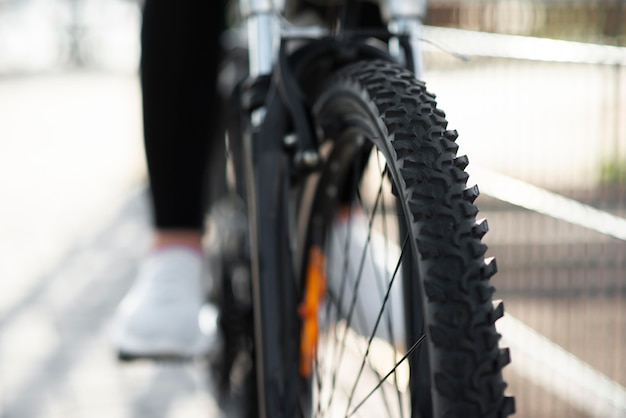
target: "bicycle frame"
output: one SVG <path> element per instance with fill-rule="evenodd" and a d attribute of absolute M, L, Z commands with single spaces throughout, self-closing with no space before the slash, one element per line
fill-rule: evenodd
<path fill-rule="evenodd" d="M 288 402 L 295 400 L 294 389 L 282 387 L 282 379 L 288 375 L 298 377 L 298 359 L 293 357 L 299 348 L 291 346 L 294 342 L 285 339 L 285 334 L 298 335 L 300 324 L 295 314 L 297 307 L 293 295 L 299 295 L 298 285 L 294 279 L 294 262 L 292 237 L 289 232 L 294 218 L 289 193 L 294 159 L 303 172 L 314 170 L 319 158 L 316 147 L 316 134 L 307 119 L 308 115 L 297 100 L 290 101 L 298 91 L 288 67 L 285 44 L 290 40 L 303 39 L 322 45 L 317 51 L 313 48 L 309 55 L 331 54 L 334 47 L 339 50 L 348 40 L 333 41 L 330 30 L 320 26 L 301 27 L 289 24 L 280 16 L 286 6 L 293 6 L 294 0 L 250 0 L 239 0 L 244 26 L 247 30 L 247 43 L 249 62 L 249 77 L 244 86 L 253 104 L 247 104 L 251 134 L 242 144 L 246 177 L 252 258 L 252 286 L 254 306 L 256 363 L 258 380 L 260 417 L 267 418 L 268 400 L 285 399 L 285 405 L 272 405 L 271 410 L 280 410 L 285 417 L 297 408 Z M 405 65 L 419 77 L 422 66 L 420 42 L 423 16 L 426 8 L 426 0 L 378 0 L 388 32 L 389 54 L 393 59 Z M 357 45 L 355 54 L 365 58 L 375 57 L 376 52 Z M 290 332 L 266 324 L 280 323 L 289 328 Z M 291 155 L 285 151 L 286 146 L 295 149 Z M 262 301 L 277 301 L 270 304 Z M 289 130 L 295 128 L 295 135 Z"/>

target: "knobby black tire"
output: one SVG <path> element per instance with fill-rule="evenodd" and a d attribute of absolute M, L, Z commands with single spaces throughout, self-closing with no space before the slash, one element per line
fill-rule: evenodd
<path fill-rule="evenodd" d="M 392 185 L 409 243 L 411 260 L 402 260 L 403 267 L 417 265 L 408 277 L 415 283 L 404 286 L 406 310 L 411 317 L 407 321 L 408 346 L 418 340 L 414 330 L 423 326 L 428 347 L 419 360 L 414 352 L 409 356 L 412 417 L 430 414 L 434 417 L 506 417 L 514 412 L 514 399 L 505 395 L 505 385 L 501 369 L 510 361 L 508 349 L 501 349 L 494 322 L 503 315 L 502 303 L 491 301 L 494 290 L 488 280 L 496 271 L 495 259 L 485 257 L 487 247 L 480 241 L 488 229 L 486 220 L 476 221 L 477 209 L 473 202 L 478 195 L 478 187 L 467 187 L 468 174 L 464 172 L 469 160 L 464 156 L 457 156 L 456 131 L 447 130 L 446 114 L 437 108 L 435 98 L 413 74 L 392 63 L 381 61 L 355 63 L 339 71 L 321 91 L 314 108 L 317 122 L 328 141 L 322 145 L 327 163 L 317 183 L 317 190 L 309 217 L 307 245 L 313 245 L 321 224 L 327 230 L 340 203 L 330 204 L 327 191 L 330 179 L 343 176 L 348 181 L 351 174 L 337 169 L 337 162 L 345 163 L 345 158 L 356 159 L 361 151 L 342 150 L 342 136 L 355 130 L 370 141 L 363 148 L 372 147 L 385 157 L 387 174 Z M 424 377 L 423 356 L 428 358 L 429 372 Z M 325 415 L 318 408 L 311 416 Z M 430 393 L 419 393 L 421 389 L 430 387 Z M 315 211 L 325 219 L 320 223 Z"/>

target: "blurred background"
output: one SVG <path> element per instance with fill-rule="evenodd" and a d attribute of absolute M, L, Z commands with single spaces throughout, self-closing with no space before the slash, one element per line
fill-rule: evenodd
<path fill-rule="evenodd" d="M 501 271 L 492 280 L 509 313 L 499 324 L 504 344 L 511 347 L 513 362 L 505 371 L 521 417 L 626 417 L 626 158 L 626 0 L 431 0 L 428 21 L 425 79 L 449 118 L 451 128 L 460 130 L 460 152 L 470 156 L 470 183 L 478 183 L 482 194 L 477 202 L 492 231 L 484 238 Z M 141 109 L 137 71 L 141 4 L 131 0 L 0 0 L 0 417 L 187 417 L 220 415 L 203 364 L 159 365 L 142 363 L 120 366 L 108 346 L 108 328 L 112 311 L 134 277 L 136 262 L 148 247 L 148 215 L 141 139 Z M 469 62 L 455 57 L 453 52 L 468 55 Z"/>

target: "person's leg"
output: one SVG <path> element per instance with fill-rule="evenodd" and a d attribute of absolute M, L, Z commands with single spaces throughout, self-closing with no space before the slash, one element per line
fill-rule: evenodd
<path fill-rule="evenodd" d="M 219 2 L 199 0 L 148 0 L 145 5 L 142 36 L 141 77 L 143 97 L 143 108 L 145 149 L 149 173 L 154 214 L 155 248 L 179 243 L 199 249 L 205 208 L 203 200 L 207 194 L 206 175 L 210 133 L 216 122 L 215 89 L 218 58 L 218 39 L 223 18 Z"/>
<path fill-rule="evenodd" d="M 203 258 L 201 252 L 204 210 L 204 198 L 207 194 L 206 175 L 211 130 L 218 118 L 214 107 L 218 52 L 218 41 L 223 15 L 214 2 L 199 0 L 146 0 L 142 32 L 141 80 L 143 95 L 145 148 L 150 180 L 153 207 L 154 239 L 152 251 L 141 264 L 137 281 L 118 308 L 113 337 L 117 349 L 122 355 L 144 357 L 179 356 L 188 357 L 198 353 L 206 346 L 198 324 L 198 314 L 203 301 Z"/>

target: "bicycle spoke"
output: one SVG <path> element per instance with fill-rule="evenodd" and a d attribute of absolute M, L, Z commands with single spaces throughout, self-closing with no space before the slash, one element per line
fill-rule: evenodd
<path fill-rule="evenodd" d="M 356 300 L 368 254 L 371 260 L 376 259 L 372 242 L 373 225 L 375 220 L 382 216 L 382 231 L 384 239 L 384 267 L 389 264 L 389 251 L 386 201 L 384 191 L 385 181 L 389 176 L 388 168 L 385 161 L 381 164 L 379 152 L 376 156 L 378 171 L 381 179 L 373 206 L 368 207 L 365 203 L 359 187 L 355 187 L 355 201 L 352 201 L 347 224 L 348 233 L 344 238 L 344 242 L 338 242 L 336 247 L 330 248 L 343 248 L 343 253 L 347 255 L 343 260 L 341 284 L 338 298 L 332 289 L 327 289 L 328 303 L 326 310 L 327 319 L 333 324 L 331 312 L 335 310 L 335 319 L 346 318 L 345 328 L 340 342 L 338 338 L 338 327 L 334 326 L 332 332 L 334 349 L 330 343 L 326 345 L 324 359 L 328 360 L 332 356 L 332 364 L 331 391 L 325 408 L 321 407 L 323 400 L 321 383 L 318 387 L 317 413 L 328 412 L 332 406 L 334 394 L 337 388 L 338 381 L 337 377 L 338 367 L 342 362 L 346 345 L 347 331 L 354 319 L 361 323 L 363 330 L 368 329 L 366 317 L 363 312 L 364 307 L 356 304 Z M 382 274 L 375 267 L 373 272 L 377 290 L 382 304 L 369 338 L 365 352 L 361 356 L 362 360 L 357 377 L 350 391 L 346 412 L 347 413 L 356 394 L 356 389 L 364 370 L 366 363 L 380 380 L 386 380 L 372 363 L 369 356 L 372 343 L 382 320 L 386 327 L 392 344 L 395 340 L 391 310 L 387 309 L 391 291 L 401 265 L 408 237 L 405 237 L 397 264 L 391 277 L 389 268 Z M 362 249 L 356 280 L 349 283 L 348 276 L 352 268 L 351 261 L 355 258 L 347 256 L 352 243 L 352 236 L 354 206 L 360 206 L 368 220 L 368 226 L 367 237 Z M 394 369 L 394 380 L 400 416 L 404 417 L 404 409 L 397 374 Z M 349 286 L 353 289 L 352 299 L 347 314 L 342 307 L 345 292 Z M 387 411 L 387 415 L 392 416 L 391 407 L 388 403 L 388 395 L 381 389 L 382 400 Z M 317 365 L 316 376 L 320 380 L 319 364 Z M 326 372 L 322 370 L 322 375 Z"/>
<path fill-rule="evenodd" d="M 350 417 L 354 415 L 365 403 L 382 385 L 397 369 L 423 342 L 427 336 L 422 335 L 411 347 L 408 351 L 396 364 L 378 383 L 362 400 L 352 411 L 352 412 L 346 415 L 346 417 Z"/>
<path fill-rule="evenodd" d="M 373 329 L 368 341 L 365 354 L 364 355 L 355 381 L 352 388 L 346 409 L 346 413 L 348 412 L 358 384 L 369 355 L 372 343 L 381 320 L 390 295 L 391 289 L 401 265 L 402 259 L 402 255 L 397 263 L 388 288 L 383 300 L 383 303 L 378 315 Z M 408 241 L 408 234 L 403 241 L 402 252 L 403 255 Z"/>
<path fill-rule="evenodd" d="M 355 307 L 355 312 L 357 319 L 362 325 L 362 329 L 366 329 L 367 321 L 367 317 L 364 311 L 364 306 L 358 303 Z M 327 289 L 327 298 L 328 306 L 334 306 L 338 311 L 340 308 L 340 303 L 331 289 Z M 369 357 L 368 362 L 372 370 L 377 373 L 378 377 L 381 376 L 379 372 L 375 370 L 374 366 L 372 366 Z M 384 298 L 384 290 L 381 290 L 381 302 Z M 326 346 L 324 351 L 328 352 L 329 348 Z M 350 274 L 347 275 L 350 276 Z"/>
<path fill-rule="evenodd" d="M 371 232 L 373 221 L 373 216 L 370 216 L 368 222 L 368 235 L 360 259 L 359 267 L 356 281 L 354 285 L 352 298 L 348 314 L 346 328 L 340 344 L 340 354 L 339 352 L 338 362 L 333 364 L 333 376 L 331 380 L 331 393 L 327 410 L 329 409 L 332 404 L 333 395 L 336 384 L 336 373 L 337 365 L 341 363 L 345 349 L 345 340 L 347 333 L 347 331 L 350 326 L 354 309 L 358 295 L 358 291 L 361 280 L 369 245 L 371 241 Z M 381 181 L 374 204 L 373 213 L 375 211 L 381 199 L 383 187 Z M 360 195 L 357 187 L 357 195 Z M 341 298 L 339 303 L 342 303 Z"/>
<path fill-rule="evenodd" d="M 341 309 L 341 305 L 347 281 L 350 258 L 348 257 L 344 257 L 343 262 L 340 288 L 336 306 L 335 322 L 339 321 L 339 316 Z M 351 243 L 352 231 L 352 217 L 354 201 L 351 198 L 346 227 L 346 239 L 343 248 L 343 254 L 348 254 Z M 350 190 L 358 189 L 359 170 L 358 169 L 359 165 L 357 160 L 352 166 L 352 176 L 353 182 L 350 186 Z M 337 361 L 337 348 L 339 341 L 336 327 L 334 327 L 333 332 L 334 347 L 333 354 L 332 369 L 336 371 Z M 336 382 L 336 373 L 333 373 L 331 380 L 332 389 L 327 408 L 328 409 L 332 403 L 332 399 Z M 330 319 L 330 304 L 327 309 L 328 318 Z"/>
<path fill-rule="evenodd" d="M 317 416 L 321 416 L 321 394 L 322 384 L 321 386 L 322 381 L 320 371 L 320 363 L 317 350 L 316 352 L 314 360 L 315 382 L 314 382 L 317 386 L 318 395 L 316 404 L 315 409 Z"/>
<path fill-rule="evenodd" d="M 382 220 L 382 233 L 385 238 L 387 238 L 389 232 L 387 226 L 387 207 L 385 201 L 385 197 L 383 194 L 382 201 L 381 212 Z M 387 330 L 389 334 L 389 338 L 393 345 L 395 341 L 395 335 L 393 326 L 391 309 L 388 309 L 386 317 L 386 322 Z M 381 177 L 384 178 L 384 173 L 387 172 L 387 179 L 390 175 L 387 169 L 387 161 L 382 156 L 383 160 L 384 168 L 381 167 L 381 152 L 376 153 L 378 167 L 378 171 L 381 172 Z M 384 252 L 385 260 L 384 265 L 389 266 L 389 243 L 388 239 L 384 239 Z M 400 411 L 400 418 L 404 418 L 404 409 L 400 392 L 396 391 L 399 413 Z M 391 286 L 390 282 L 394 280 L 388 276 L 389 270 L 385 268 L 385 274 L 384 283 L 389 287 Z M 399 386 L 397 373 L 394 373 L 394 380 L 396 389 Z M 376 283 L 379 284 L 379 293 L 382 293 L 382 281 L 377 278 Z M 373 252 L 371 257 L 374 257 Z M 402 251 L 401 258 L 403 253 Z"/>

